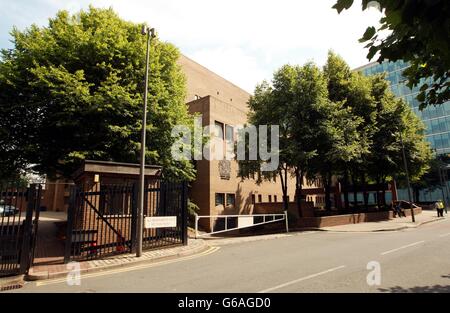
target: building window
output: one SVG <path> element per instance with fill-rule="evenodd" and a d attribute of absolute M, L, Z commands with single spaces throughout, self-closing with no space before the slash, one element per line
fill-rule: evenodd
<path fill-rule="evenodd" d="M 268 197 L 268 201 L 271 202 L 272 202 L 272 197 L 270 194 Z"/>
<path fill-rule="evenodd" d="M 221 205 L 225 206 L 225 194 L 223 193 L 216 193 L 215 196 L 215 206 Z"/>
<path fill-rule="evenodd" d="M 277 195 L 274 195 L 274 202 L 277 202 Z"/>
<path fill-rule="evenodd" d="M 255 196 L 253 193 L 251 197 L 252 201 L 252 204 L 255 204 L 256 200 L 255 201 Z"/>
<path fill-rule="evenodd" d="M 218 138 L 223 140 L 224 139 L 223 128 L 223 123 L 216 121 L 215 120 L 214 129 L 214 135 Z"/>
<path fill-rule="evenodd" d="M 261 204 L 262 200 L 262 196 L 260 193 L 258 196 L 258 202 L 260 202 Z"/>
<path fill-rule="evenodd" d="M 235 205 L 235 194 L 227 194 L 226 197 L 226 204 L 227 206 L 231 206 L 234 207 Z"/>
<path fill-rule="evenodd" d="M 226 137 L 225 138 L 227 142 L 231 142 L 232 144 L 233 140 L 233 131 L 234 131 L 232 126 L 228 125 L 226 125 L 226 135 L 225 133 Z"/>
<path fill-rule="evenodd" d="M 228 125 L 226 125 L 225 128 L 225 133 L 226 153 L 227 159 L 232 159 L 234 156 L 234 130 L 232 126 Z"/>

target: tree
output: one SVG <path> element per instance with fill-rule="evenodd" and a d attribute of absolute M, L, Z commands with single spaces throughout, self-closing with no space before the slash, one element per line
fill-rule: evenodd
<path fill-rule="evenodd" d="M 11 174 L 28 164 L 34 164 L 35 169 L 50 176 L 69 176 L 83 159 L 95 159 L 128 162 L 137 162 L 139 157 L 142 108 L 143 81 L 145 64 L 146 37 L 140 34 L 141 25 L 122 20 L 110 9 L 91 8 L 73 15 L 61 10 L 47 27 L 32 26 L 24 31 L 14 28 L 11 33 L 15 47 L 10 50 L 2 50 L 0 65 L 0 107 L 1 133 L 0 151 L 1 165 L 11 165 L 2 175 Z M 193 179 L 195 172 L 190 161 L 176 161 L 171 158 L 170 147 L 175 139 L 171 137 L 171 129 L 176 124 L 193 125 L 185 103 L 185 79 L 176 61 L 180 53 L 173 45 L 154 39 L 151 45 L 148 124 L 147 129 L 147 162 L 163 166 L 165 175 L 185 179 Z"/>
<path fill-rule="evenodd" d="M 351 175 L 354 192 L 354 206 L 356 206 L 356 191 L 358 176 L 364 175 L 365 170 L 365 160 L 369 152 L 369 148 L 371 144 L 371 136 L 373 131 L 374 111 L 374 107 L 370 93 L 370 88 L 368 83 L 368 79 L 357 73 L 352 72 L 347 64 L 342 58 L 329 50 L 327 61 L 324 67 L 324 73 L 327 79 L 328 92 L 330 101 L 339 105 L 337 109 L 336 121 L 332 124 L 340 128 L 339 134 L 341 134 L 340 138 L 334 136 L 332 139 L 332 144 L 341 146 L 336 152 L 332 154 L 335 170 L 334 174 L 342 177 L 345 208 L 349 210 L 349 184 Z M 330 150 L 332 151 L 338 147 Z"/>
<path fill-rule="evenodd" d="M 249 102 L 250 111 L 249 116 L 249 122 L 255 126 L 264 125 L 279 125 L 280 130 L 279 149 L 280 162 L 278 167 L 275 171 L 259 173 L 262 179 L 271 179 L 278 175 L 281 181 L 285 208 L 287 210 L 287 178 L 289 174 L 296 178 L 296 197 L 298 209 L 301 217 L 302 183 L 311 161 L 317 154 L 317 148 L 321 138 L 324 127 L 324 122 L 327 118 L 328 99 L 326 81 L 320 69 L 312 63 L 308 63 L 303 66 L 296 66 L 286 65 L 275 72 L 271 86 L 265 81 L 257 87 Z M 245 178 L 258 171 L 261 160 L 253 161 L 240 161 L 240 176 Z"/>
<path fill-rule="evenodd" d="M 387 60 L 394 61 L 403 60 L 409 63 L 409 67 L 403 73 L 408 80 L 408 87 L 420 85 L 420 92 L 417 98 L 421 103 L 421 108 L 431 105 L 442 104 L 450 99 L 450 2 L 446 0 L 436 0 L 432 1 L 422 0 L 382 0 L 376 1 L 362 0 L 362 9 L 366 10 L 370 5 L 376 3 L 385 15 L 380 20 L 380 26 L 377 30 L 373 25 L 368 27 L 360 41 L 367 42 L 366 46 L 369 50 L 367 57 L 370 61 L 378 52 L 378 63 Z M 352 6 L 354 0 L 337 0 L 336 4 L 333 6 L 339 13 Z M 380 33 L 385 30 L 391 31 L 386 38 L 382 38 Z M 428 79 L 432 77 L 432 82 L 425 83 Z"/>

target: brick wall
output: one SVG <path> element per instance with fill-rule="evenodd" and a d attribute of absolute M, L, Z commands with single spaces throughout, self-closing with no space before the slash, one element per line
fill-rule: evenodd
<path fill-rule="evenodd" d="M 253 214 L 262 214 L 283 213 L 283 202 L 263 202 L 259 203 L 254 203 L 254 209 Z M 314 203 L 310 202 L 302 201 L 302 217 L 314 217 Z M 288 212 L 297 218 L 299 218 L 299 212 L 298 214 L 297 204 L 294 202 L 290 202 L 288 206 Z"/>
<path fill-rule="evenodd" d="M 392 219 L 393 218 L 393 214 L 392 210 L 387 212 L 377 212 L 367 213 L 349 214 L 332 216 L 322 217 L 310 217 L 300 218 L 297 222 L 295 226 L 302 228 L 306 228 L 310 227 L 315 228 L 327 227 L 358 223 L 369 222 L 374 222 Z M 422 212 L 422 208 L 414 208 L 414 214 L 419 214 Z M 405 211 L 406 216 L 410 216 L 411 212 L 408 208 Z"/>

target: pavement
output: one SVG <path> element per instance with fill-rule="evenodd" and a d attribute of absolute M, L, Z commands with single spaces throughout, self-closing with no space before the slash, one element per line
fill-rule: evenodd
<path fill-rule="evenodd" d="M 287 233 L 283 232 L 275 234 L 267 234 L 249 235 L 238 237 L 214 236 L 206 236 L 202 237 L 210 246 L 219 246 L 239 243 L 244 242 L 250 242 L 254 241 L 275 239 L 305 234 L 316 231 L 343 232 L 370 232 L 393 231 L 399 231 L 418 227 L 422 225 L 442 220 L 446 218 L 438 217 L 436 211 L 422 211 L 422 213 L 415 216 L 415 223 L 413 223 L 410 216 L 406 217 L 400 217 L 384 221 L 376 222 L 369 222 L 353 224 L 349 224 L 329 227 L 316 228 L 294 229 Z"/>
<path fill-rule="evenodd" d="M 351 232 L 364 232 L 387 231 L 395 231 L 402 230 L 410 228 L 415 228 L 428 223 L 445 219 L 445 217 L 437 217 L 437 211 L 429 211 L 423 210 L 421 214 L 417 214 L 415 217 L 415 223 L 412 222 L 411 216 L 405 217 L 399 217 L 392 219 L 384 221 L 376 222 L 369 222 L 363 223 L 351 224 L 320 228 L 319 230 L 328 231 Z"/>
<path fill-rule="evenodd" d="M 134 254 L 123 254 L 99 260 L 94 260 L 79 262 L 77 262 L 80 270 L 80 274 L 99 272 L 115 269 L 122 267 L 131 267 L 139 265 L 143 263 L 148 263 L 182 257 L 200 253 L 208 249 L 208 247 L 202 239 L 189 239 L 187 245 L 148 251 L 144 251 L 141 257 L 137 258 Z M 50 279 L 66 277 L 73 272 L 74 266 L 70 264 L 49 264 L 33 266 L 25 277 L 25 279 L 29 281 Z"/>
<path fill-rule="evenodd" d="M 133 267 L 128 267 L 95 273 L 83 273 L 78 284 L 68 284 L 64 278 L 33 282 L 26 282 L 23 288 L 6 292 L 75 292 L 84 293 L 107 292 L 178 292 L 182 293 L 199 292 L 234 292 L 238 293 L 309 292 L 450 292 L 450 218 L 445 218 L 419 227 L 407 228 L 397 231 L 348 232 L 326 231 L 299 232 L 266 240 L 244 241 L 210 248 L 205 252 L 190 256 Z"/>

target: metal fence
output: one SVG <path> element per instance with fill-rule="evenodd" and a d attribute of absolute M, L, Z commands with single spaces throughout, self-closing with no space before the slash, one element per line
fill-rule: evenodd
<path fill-rule="evenodd" d="M 287 210 L 282 214 L 262 214 L 240 215 L 199 215 L 195 214 L 195 238 L 199 237 L 228 232 L 235 230 L 252 227 L 256 226 L 261 225 L 284 221 L 285 227 L 286 232 L 289 232 Z M 201 234 L 199 234 L 199 221 L 202 219 L 206 219 L 210 225 L 214 225 L 209 232 L 204 232 Z"/>
<path fill-rule="evenodd" d="M 109 185 L 96 183 L 91 185 L 74 187 L 71 194 L 68 216 L 67 235 L 65 257 L 65 262 L 72 260 L 82 260 L 95 259 L 123 253 L 130 253 L 134 251 L 137 236 L 136 232 L 138 191 L 137 184 Z M 168 227 L 144 229 L 143 234 L 143 249 L 149 249 L 187 243 L 187 207 L 186 184 L 170 182 L 159 179 L 146 180 L 144 203 L 144 217 L 167 216 L 176 216 L 177 223 L 175 227 Z"/>
<path fill-rule="evenodd" d="M 23 187 L 12 184 L 0 185 L 0 276 L 5 276 L 26 273 L 32 264 L 39 216 L 39 210 L 42 186 L 35 183 L 29 187 Z"/>

